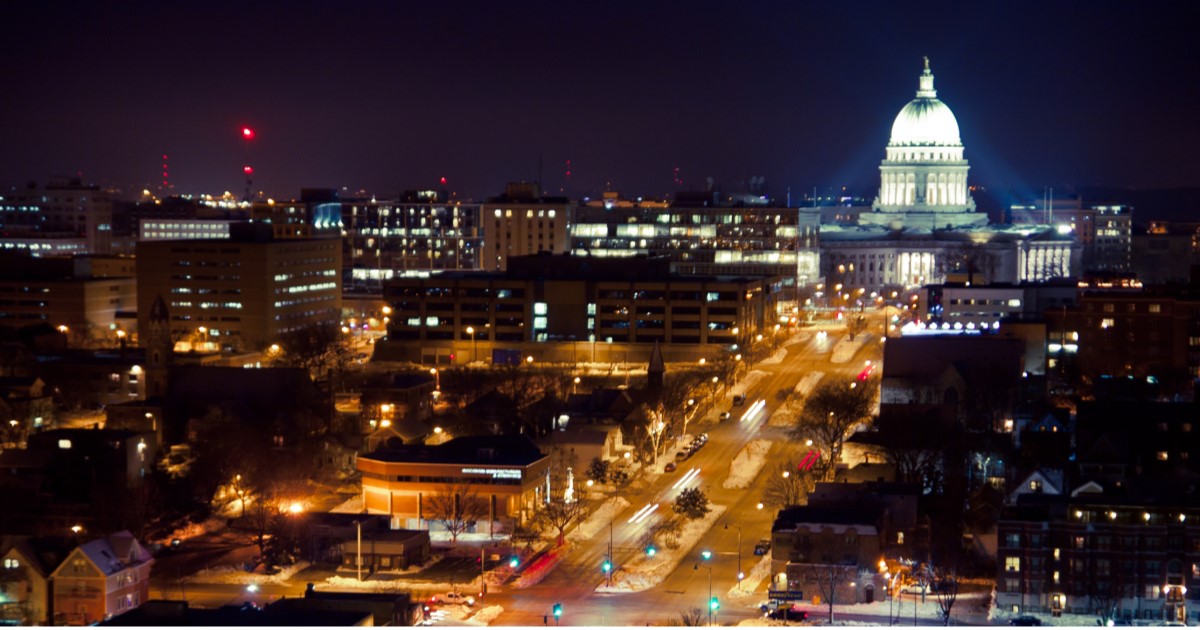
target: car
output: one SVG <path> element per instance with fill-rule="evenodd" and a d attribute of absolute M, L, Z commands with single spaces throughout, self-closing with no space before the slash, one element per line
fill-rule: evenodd
<path fill-rule="evenodd" d="M 917 594 L 926 595 L 931 592 L 930 585 L 926 583 L 910 583 L 905 585 L 901 589 L 901 593 L 910 594 Z"/>
<path fill-rule="evenodd" d="M 766 613 L 766 617 L 773 620 L 796 621 L 804 621 L 808 619 L 808 614 L 806 610 L 798 609 L 789 606 L 785 606 Z"/>
<path fill-rule="evenodd" d="M 669 462 L 664 465 L 663 471 L 667 473 L 674 472 L 678 469 L 675 462 Z"/>
<path fill-rule="evenodd" d="M 727 412 L 720 412 L 718 420 L 720 422 L 724 422 L 730 420 L 732 416 L 730 412 L 726 411 Z"/>
<path fill-rule="evenodd" d="M 768 539 L 762 539 L 754 546 L 754 555 L 759 556 L 765 555 L 769 551 L 771 547 L 771 541 Z"/>
<path fill-rule="evenodd" d="M 1009 621 L 1009 625 L 1016 626 L 1042 626 L 1041 620 L 1036 617 L 1031 615 L 1022 615 L 1020 616 L 1011 618 Z"/>
<path fill-rule="evenodd" d="M 733 406 L 741 406 L 745 404 L 746 398 L 745 394 L 739 394 L 734 396 L 732 402 Z"/>
<path fill-rule="evenodd" d="M 696 438 L 706 444 L 709 439 L 709 435 L 706 433 L 702 433 L 697 436 L 698 437 Z"/>
<path fill-rule="evenodd" d="M 457 592 L 447 592 L 441 600 L 448 604 L 462 604 L 469 607 L 474 605 L 476 602 L 475 597 Z"/>
<path fill-rule="evenodd" d="M 691 456 L 692 452 L 684 450 L 686 451 L 680 451 L 675 454 L 674 458 L 676 462 L 680 462 L 686 460 Z"/>

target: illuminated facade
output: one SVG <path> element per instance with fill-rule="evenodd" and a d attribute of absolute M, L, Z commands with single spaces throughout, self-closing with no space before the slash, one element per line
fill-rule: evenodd
<path fill-rule="evenodd" d="M 580 206 L 576 208 L 570 231 L 572 251 L 596 257 L 666 256 L 670 258 L 672 272 L 683 275 L 743 275 L 780 276 L 786 293 L 801 285 L 817 282 L 818 274 L 818 213 L 806 208 L 802 209 L 762 206 L 718 207 L 652 204 Z"/>
<path fill-rule="evenodd" d="M 271 227 L 263 224 L 239 224 L 230 240 L 146 241 L 137 245 L 139 328 L 145 331 L 155 298 L 162 295 L 171 316 L 170 337 L 190 348 L 259 350 L 276 341 L 280 334 L 314 324 L 341 320 L 341 243 L 336 239 L 276 239 L 270 233 Z"/>
<path fill-rule="evenodd" d="M 570 215 L 570 202 L 565 198 L 541 197 L 537 183 L 509 183 L 503 196 L 490 200 L 482 205 L 483 252 L 481 268 L 488 271 L 505 271 L 510 257 L 536 254 L 543 251 L 558 254 L 568 251 L 567 227 Z"/>
<path fill-rule="evenodd" d="M 343 279 L 347 288 L 358 291 L 380 291 L 384 281 L 407 274 L 440 270 L 478 270 L 480 266 L 483 237 L 480 228 L 480 205 L 447 200 L 444 194 L 437 191 L 416 191 L 405 194 L 399 202 L 370 199 L 339 201 L 343 233 L 344 253 Z"/>
<path fill-rule="evenodd" d="M 846 290 L 859 289 L 880 291 L 943 282 L 948 274 L 965 274 L 976 282 L 1025 282 L 1074 277 L 1080 270 L 1080 249 L 1069 231 L 1046 225 L 1002 226 L 988 225 L 986 213 L 977 212 L 967 180 L 968 168 L 956 118 L 935 92 L 927 59 L 915 98 L 896 117 L 880 168 L 881 186 L 870 212 L 858 213 L 857 224 L 833 223 L 820 226 L 821 272 L 828 285 L 842 284 Z"/>
<path fill-rule="evenodd" d="M 82 241 L 86 253 L 110 253 L 112 246 L 113 204 L 110 194 L 97 186 L 84 184 L 77 178 L 54 178 L 43 187 L 12 188 L 0 194 L 0 244 L 11 237 L 25 242 L 25 247 L 19 247 L 43 254 L 51 253 L 43 250 L 63 250 L 64 246 L 56 246 L 52 241 L 62 239 L 71 242 Z M 68 251 L 78 251 L 74 245 L 64 247 Z"/>
<path fill-rule="evenodd" d="M 459 437 L 438 445 L 405 445 L 380 449 L 357 457 L 357 466 L 362 475 L 363 506 L 368 513 L 390 515 L 393 528 L 437 530 L 439 526 L 438 495 L 454 489 L 467 487 L 482 504 L 474 507 L 475 532 L 492 532 L 506 529 L 504 523 L 525 522 L 545 497 L 550 460 L 524 435 L 498 435 Z"/>

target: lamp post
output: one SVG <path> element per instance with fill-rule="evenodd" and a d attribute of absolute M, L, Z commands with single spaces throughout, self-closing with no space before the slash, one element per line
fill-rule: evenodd
<path fill-rule="evenodd" d="M 737 577 L 739 591 L 741 583 L 744 578 L 744 574 L 742 570 L 741 555 L 741 527 L 738 525 L 734 525 L 737 532 L 737 559 L 738 563 L 737 566 L 738 570 Z M 724 526 L 725 529 L 729 529 L 729 525 L 727 522 Z"/>
<path fill-rule="evenodd" d="M 708 625 L 712 625 L 713 608 L 712 603 L 712 566 L 710 561 L 712 557 L 712 552 L 706 549 L 701 552 L 701 560 L 705 563 L 708 570 L 708 603 L 707 607 L 709 620 Z M 694 566 L 694 570 L 698 570 L 699 565 L 698 563 Z"/>
<path fill-rule="evenodd" d="M 472 362 L 477 361 L 477 339 L 475 335 L 475 329 L 471 326 L 466 327 L 466 332 L 471 338 L 473 347 L 472 350 Z"/>
<path fill-rule="evenodd" d="M 429 373 L 435 377 L 435 391 L 440 391 L 440 371 L 436 368 L 430 368 Z"/>
<path fill-rule="evenodd" d="M 573 380 L 572 394 L 576 394 L 577 392 L 577 388 L 581 381 L 580 377 L 576 376 Z"/>
<path fill-rule="evenodd" d="M 362 538 L 361 521 L 357 520 L 353 522 L 357 530 L 357 545 L 356 558 L 357 580 L 362 583 Z"/>

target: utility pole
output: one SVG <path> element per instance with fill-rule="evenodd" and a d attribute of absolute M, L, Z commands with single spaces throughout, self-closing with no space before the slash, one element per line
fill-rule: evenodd
<path fill-rule="evenodd" d="M 361 521 L 357 519 L 354 523 L 356 525 L 357 535 L 356 567 L 357 571 L 357 580 L 362 583 L 362 538 Z"/>

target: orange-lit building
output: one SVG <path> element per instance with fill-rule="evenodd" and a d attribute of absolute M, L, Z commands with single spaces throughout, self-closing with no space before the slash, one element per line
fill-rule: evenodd
<path fill-rule="evenodd" d="M 515 521 L 522 522 L 530 517 L 538 504 L 545 501 L 550 458 L 524 435 L 497 436 L 460 436 L 438 445 L 403 445 L 379 449 L 358 457 L 357 466 L 362 475 L 364 508 L 370 513 L 390 515 L 393 528 L 418 529 L 438 529 L 438 523 L 430 502 L 432 497 L 452 487 L 469 486 L 471 492 L 484 502 L 484 514 L 477 520 L 476 531 L 496 532 Z M 556 494 L 566 488 L 551 488 Z"/>

